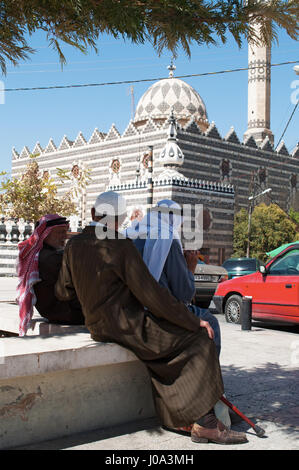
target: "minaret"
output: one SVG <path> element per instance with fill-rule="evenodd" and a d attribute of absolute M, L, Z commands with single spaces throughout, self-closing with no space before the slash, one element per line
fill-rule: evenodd
<path fill-rule="evenodd" d="M 248 127 L 244 135 L 244 140 L 251 136 L 253 136 L 259 146 L 262 143 L 267 135 L 272 145 L 274 141 L 274 137 L 270 129 L 270 111 L 271 89 L 271 46 L 262 45 L 258 45 L 248 42 L 248 49 Z M 257 35 L 260 36 L 259 31 L 260 26 L 256 24 Z"/>

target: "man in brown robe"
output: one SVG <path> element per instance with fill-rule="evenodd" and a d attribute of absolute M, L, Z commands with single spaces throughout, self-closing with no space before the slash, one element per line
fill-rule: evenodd
<path fill-rule="evenodd" d="M 173 297 L 166 288 L 161 287 L 150 274 L 139 253 L 130 239 L 125 238 L 115 231 L 122 222 L 125 209 L 124 197 L 110 191 L 99 196 L 92 211 L 92 224 L 70 240 L 65 249 L 62 266 L 56 287 L 56 296 L 62 300 L 71 300 L 77 295 L 85 317 L 85 323 L 95 341 L 114 342 L 131 350 L 145 364 L 151 378 L 155 407 L 162 424 L 170 428 L 192 425 L 191 439 L 195 442 L 241 443 L 247 441 L 245 434 L 229 430 L 215 417 L 212 409 L 223 393 L 223 383 L 212 331 L 209 325 L 192 314 L 184 304 Z"/>

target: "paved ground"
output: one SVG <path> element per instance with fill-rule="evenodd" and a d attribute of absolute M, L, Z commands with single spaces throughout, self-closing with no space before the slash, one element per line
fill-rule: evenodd
<path fill-rule="evenodd" d="M 16 292 L 17 278 L 13 277 L 0 277 L 0 302 L 11 301 L 15 300 L 16 296 Z"/>
<path fill-rule="evenodd" d="M 102 429 L 24 447 L 21 449 L 43 449 L 102 450 L 116 457 L 122 455 L 121 451 L 139 451 L 143 450 L 158 451 L 188 451 L 189 455 L 196 450 L 229 450 L 233 449 L 244 450 L 294 450 L 299 448 L 299 341 L 298 328 L 274 328 L 255 323 L 251 331 L 242 331 L 239 325 L 227 324 L 222 316 L 216 315 L 221 325 L 222 337 L 222 350 L 220 360 L 222 368 L 227 398 L 256 423 L 267 431 L 265 437 L 259 439 L 253 430 L 244 422 L 232 427 L 237 430 L 242 430 L 247 433 L 248 443 L 235 446 L 221 446 L 213 444 L 193 444 L 189 437 L 174 433 L 162 428 L 155 419 L 125 425 L 116 428 Z M 13 295 L 13 280 L 0 280 L 0 300 L 4 298 L 4 288 Z"/>

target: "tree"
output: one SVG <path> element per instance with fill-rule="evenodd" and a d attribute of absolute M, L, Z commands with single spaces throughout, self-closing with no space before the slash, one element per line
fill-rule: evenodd
<path fill-rule="evenodd" d="M 299 212 L 294 210 L 292 207 L 291 207 L 289 211 L 289 215 L 294 222 L 298 225 L 299 225 Z"/>
<path fill-rule="evenodd" d="M 295 241 L 299 241 L 299 212 L 294 210 L 292 207 L 291 207 L 289 211 L 289 215 L 292 220 L 293 220 L 296 225 L 297 231 L 294 242 Z"/>
<path fill-rule="evenodd" d="M 225 43 L 230 33 L 240 47 L 244 39 L 269 43 L 277 38 L 277 27 L 284 29 L 291 38 L 296 39 L 298 35 L 298 25 L 299 11 L 298 0 L 122 0 L 0 0 L 0 66 L 5 74 L 7 59 L 16 65 L 35 51 L 27 44 L 27 35 L 31 35 L 38 30 L 42 30 L 46 33 L 49 44 L 57 50 L 62 65 L 66 60 L 61 48 L 61 43 L 69 44 L 78 48 L 85 53 L 90 47 L 97 51 L 96 43 L 102 33 L 107 33 L 116 38 L 120 36 L 138 44 L 149 40 L 160 54 L 166 48 L 176 55 L 177 47 L 182 46 L 186 53 L 190 56 L 190 45 L 193 41 L 199 45 Z M 252 25 L 259 23 L 262 27 L 258 33 Z"/>
<path fill-rule="evenodd" d="M 76 204 L 72 201 L 73 195 L 72 189 L 64 193 L 63 197 L 58 197 L 57 193 L 59 185 L 56 184 L 52 178 L 41 174 L 38 163 L 33 156 L 32 160 L 28 163 L 25 171 L 20 178 L 7 178 L 5 171 L 0 174 L 6 178 L 0 183 L 0 213 L 5 213 L 7 217 L 14 218 L 22 218 L 29 221 L 38 221 L 44 214 L 56 213 L 67 217 L 77 213 Z M 63 178 L 67 174 L 60 174 L 61 184 L 63 183 Z"/>
<path fill-rule="evenodd" d="M 250 256 L 258 258 L 264 262 L 267 258 L 266 253 L 276 248 L 285 243 L 289 243 L 296 240 L 296 225 L 280 207 L 275 204 L 267 205 L 263 203 L 254 208 L 252 215 L 251 224 L 250 251 Z M 235 215 L 234 228 L 234 256 L 246 256 L 247 241 L 248 235 L 248 212 L 243 208 Z"/>
<path fill-rule="evenodd" d="M 248 225 L 248 213 L 244 207 L 240 211 L 235 214 L 234 221 L 233 241 L 234 257 L 241 257 L 246 256 L 247 245 Z"/>

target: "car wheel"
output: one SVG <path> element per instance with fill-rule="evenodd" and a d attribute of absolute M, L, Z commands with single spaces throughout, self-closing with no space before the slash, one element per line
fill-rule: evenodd
<path fill-rule="evenodd" d="M 242 298 L 238 295 L 232 295 L 227 299 L 224 310 L 225 316 L 227 322 L 232 323 L 240 324 L 241 322 L 241 318 Z"/>

